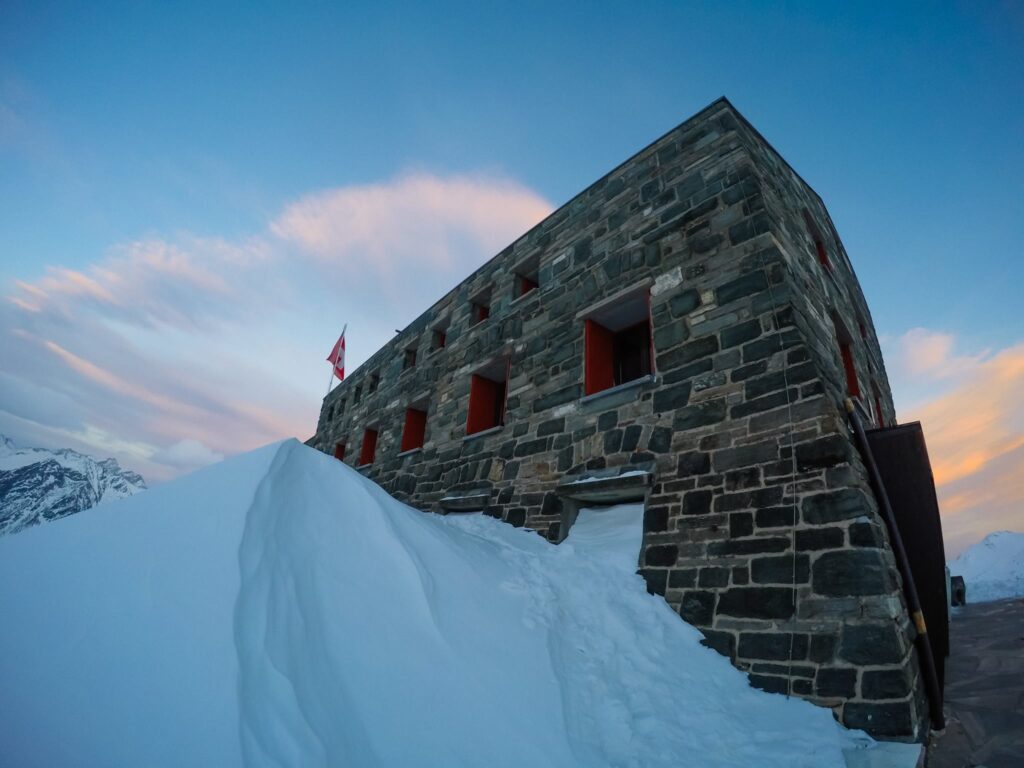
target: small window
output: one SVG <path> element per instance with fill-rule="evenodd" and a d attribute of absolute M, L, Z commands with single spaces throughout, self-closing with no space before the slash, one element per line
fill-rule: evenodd
<path fill-rule="evenodd" d="M 508 360 L 501 359 L 473 373 L 471 377 L 469 402 L 466 433 L 470 435 L 500 426 L 504 424 L 509 366 Z"/>
<path fill-rule="evenodd" d="M 344 461 L 346 445 L 345 442 L 337 442 L 334 448 L 334 457 L 340 461 Z"/>
<path fill-rule="evenodd" d="M 413 348 L 404 349 L 403 370 L 408 370 L 416 366 L 417 359 L 416 350 Z"/>
<path fill-rule="evenodd" d="M 444 348 L 446 344 L 446 329 L 439 327 L 433 329 L 431 339 L 431 350 L 436 350 Z"/>
<path fill-rule="evenodd" d="M 831 271 L 831 264 L 825 244 L 822 235 L 809 211 L 803 208 L 803 216 L 810 236 L 813 241 L 815 250 L 819 261 L 822 266 Z"/>
<path fill-rule="evenodd" d="M 378 434 L 377 428 L 367 428 L 364 433 L 359 460 L 359 466 L 365 466 L 373 463 L 375 456 Z"/>
<path fill-rule="evenodd" d="M 378 373 L 374 373 L 369 376 L 368 385 L 368 393 L 372 394 L 372 393 L 376 392 L 379 386 L 380 377 Z"/>
<path fill-rule="evenodd" d="M 333 420 L 334 414 L 334 405 L 330 405 L 327 411 L 326 417 L 326 421 L 329 422 Z"/>
<path fill-rule="evenodd" d="M 527 295 L 539 287 L 539 260 L 535 258 L 521 264 L 516 270 L 514 276 L 514 284 L 513 299 L 517 299 Z"/>
<path fill-rule="evenodd" d="M 600 309 L 585 319 L 585 393 L 589 395 L 653 374 L 649 307 L 649 291 L 644 291 L 622 299 Z"/>
<path fill-rule="evenodd" d="M 845 324 L 834 312 L 832 318 L 836 333 L 836 337 L 844 370 L 848 394 L 852 397 L 860 397 L 861 392 L 856 370 L 853 352 L 853 339 Z"/>
<path fill-rule="evenodd" d="M 470 325 L 473 326 L 478 324 L 489 318 L 490 314 L 491 297 L 489 288 L 487 291 L 482 292 L 474 297 L 471 301 L 471 312 Z"/>
<path fill-rule="evenodd" d="M 422 448 L 425 441 L 425 432 L 427 416 L 426 406 L 407 408 L 402 436 L 400 451 L 404 452 Z"/>
<path fill-rule="evenodd" d="M 360 384 L 355 387 L 353 394 L 353 405 L 356 405 L 360 402 L 362 393 L 362 384 Z"/>
<path fill-rule="evenodd" d="M 345 408 L 345 399 L 340 399 L 337 404 L 337 414 L 340 418 L 344 414 Z"/>
<path fill-rule="evenodd" d="M 877 383 L 872 382 L 874 408 L 875 408 L 876 425 L 879 427 L 885 426 L 885 422 L 883 413 L 882 402 Z"/>

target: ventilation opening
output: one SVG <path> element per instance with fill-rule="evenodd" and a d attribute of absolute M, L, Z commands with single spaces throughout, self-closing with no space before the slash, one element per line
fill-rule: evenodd
<path fill-rule="evenodd" d="M 368 382 L 368 393 L 372 393 L 376 392 L 379 386 L 380 377 L 378 373 L 374 373 L 370 375 Z"/>
<path fill-rule="evenodd" d="M 408 348 L 404 350 L 403 365 L 403 371 L 412 369 L 416 366 L 417 358 L 417 354 L 415 348 Z"/>
<path fill-rule="evenodd" d="M 513 299 L 521 298 L 531 293 L 539 287 L 539 259 L 535 258 L 522 263 L 515 271 L 514 278 L 514 284 Z"/>
<path fill-rule="evenodd" d="M 359 465 L 364 466 L 372 464 L 375 457 L 378 435 L 378 430 L 374 428 L 367 428 L 364 433 L 359 460 Z"/>
<path fill-rule="evenodd" d="M 808 233 L 813 241 L 817 257 L 821 265 L 831 272 L 832 267 L 829 256 L 821 233 L 809 211 L 805 208 L 803 214 Z"/>
<path fill-rule="evenodd" d="M 644 291 L 600 309 L 585 319 L 585 393 L 589 395 L 651 375 L 653 371 L 652 360 L 652 345 L 650 325 L 649 292 Z"/>
<path fill-rule="evenodd" d="M 471 326 L 476 325 L 489 318 L 490 314 L 491 296 L 491 291 L 489 289 L 475 296 L 471 301 Z"/>
<path fill-rule="evenodd" d="M 446 345 L 446 328 L 442 327 L 436 327 L 432 330 L 431 341 L 431 351 L 444 348 Z"/>
<path fill-rule="evenodd" d="M 480 369 L 471 375 L 470 392 L 466 434 L 470 435 L 504 425 L 504 421 L 509 365 L 508 360 L 502 359 Z"/>
<path fill-rule="evenodd" d="M 873 399 L 877 426 L 881 427 L 885 425 L 881 398 L 877 383 L 872 383 Z"/>
<path fill-rule="evenodd" d="M 427 416 L 426 406 L 416 407 L 409 406 L 406 410 L 405 421 L 403 429 L 400 451 L 405 452 L 423 447 L 425 440 L 425 432 Z"/>
<path fill-rule="evenodd" d="M 345 442 L 337 442 L 335 445 L 333 454 L 336 459 L 340 461 L 344 461 L 346 445 Z"/>
<path fill-rule="evenodd" d="M 845 374 L 847 393 L 852 397 L 859 398 L 861 393 L 853 352 L 853 340 L 849 331 L 837 314 L 833 313 L 832 318 L 836 333 L 836 337 Z"/>

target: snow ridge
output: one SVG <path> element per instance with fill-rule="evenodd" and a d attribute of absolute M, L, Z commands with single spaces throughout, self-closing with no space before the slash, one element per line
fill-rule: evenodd
<path fill-rule="evenodd" d="M 7 437 L 0 435 L 0 535 L 18 532 L 32 525 L 65 517 L 104 502 L 127 497 L 147 488 L 143 478 L 135 472 L 121 468 L 113 457 L 100 461 L 69 449 L 49 450 L 38 448 L 19 448 Z"/>
<path fill-rule="evenodd" d="M 0 762 L 29 766 L 176 765 L 260 766 L 461 767 L 640 768 L 755 765 L 765 768 L 842 767 L 844 751 L 878 748 L 866 735 L 842 729 L 826 708 L 752 689 L 744 675 L 713 651 L 634 573 L 642 520 L 635 509 L 582 511 L 567 540 L 555 547 L 535 534 L 480 515 L 437 517 L 402 505 L 356 471 L 293 440 L 232 458 L 128 500 L 0 540 Z"/>

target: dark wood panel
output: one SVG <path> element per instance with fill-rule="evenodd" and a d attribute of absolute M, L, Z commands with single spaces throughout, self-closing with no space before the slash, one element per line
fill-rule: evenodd
<path fill-rule="evenodd" d="M 867 435 L 887 492 L 907 554 L 910 569 L 916 583 L 941 686 L 944 682 L 945 659 L 949 653 L 949 635 L 945 570 L 945 557 L 941 522 L 932 471 L 922 428 L 919 421 L 907 424 L 871 430 Z"/>

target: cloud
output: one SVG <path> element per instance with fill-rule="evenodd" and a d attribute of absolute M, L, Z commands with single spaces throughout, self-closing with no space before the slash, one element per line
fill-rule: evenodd
<path fill-rule="evenodd" d="M 269 226 L 274 235 L 295 245 L 322 262 L 356 275 L 353 267 L 387 278 L 402 270 L 423 265 L 436 269 L 452 269 L 478 248 L 474 264 L 479 264 L 552 211 L 551 204 L 532 191 L 510 180 L 470 176 L 439 177 L 422 173 L 405 175 L 389 182 L 322 191 L 305 197 L 290 205 Z"/>
<path fill-rule="evenodd" d="M 199 441 L 188 439 L 178 442 L 154 454 L 152 460 L 181 469 L 194 469 L 223 460 L 224 455 L 211 449 Z"/>
<path fill-rule="evenodd" d="M 300 198 L 269 220 L 266 229 L 237 240 L 181 234 L 170 240 L 154 237 L 117 245 L 81 269 L 49 265 L 40 278 L 13 281 L 0 304 L 0 358 L 5 362 L 0 391 L 16 395 L 0 404 L 0 419 L 22 442 L 113 454 L 154 483 L 224 456 L 288 436 L 307 437 L 314 430 L 327 370 L 323 359 L 342 322 L 350 322 L 350 366 L 360 362 L 480 264 L 543 217 L 552 207 L 535 193 L 506 179 L 481 177 L 406 174 L 387 182 L 323 190 Z"/>
<path fill-rule="evenodd" d="M 901 382 L 896 389 L 899 401 L 905 397 L 913 405 L 898 408 L 901 421 L 921 421 L 924 430 L 950 548 L 956 552 L 992 530 L 1009 527 L 1024 531 L 1024 411 L 1020 406 L 1024 388 L 1024 342 L 994 352 L 987 350 L 971 355 L 956 354 L 956 338 L 915 328 L 895 341 L 898 348 L 919 350 L 916 355 L 900 358 L 888 353 Z"/>

